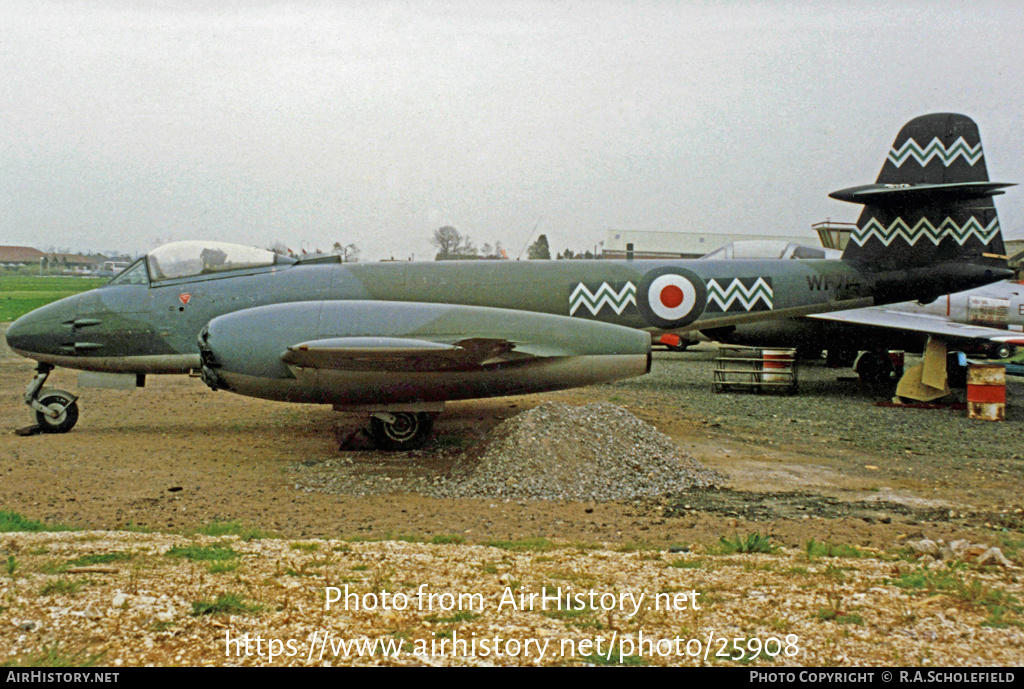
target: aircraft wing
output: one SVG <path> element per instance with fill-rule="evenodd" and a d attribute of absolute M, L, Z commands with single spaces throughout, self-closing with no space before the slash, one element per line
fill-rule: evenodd
<path fill-rule="evenodd" d="M 934 315 L 913 313 L 889 309 L 869 308 L 808 315 L 808 317 L 822 320 L 910 331 L 949 338 L 970 339 L 984 339 L 992 341 L 1024 345 L 1024 333 L 989 327 L 959 323 Z"/>

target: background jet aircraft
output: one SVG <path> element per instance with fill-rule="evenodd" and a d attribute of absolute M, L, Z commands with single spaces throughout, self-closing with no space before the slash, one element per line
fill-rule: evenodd
<path fill-rule="evenodd" d="M 810 315 L 805 317 L 736 325 L 707 333 L 720 341 L 736 344 L 797 348 L 806 356 L 816 357 L 822 350 L 829 350 L 829 359 L 839 363 L 853 364 L 859 352 L 867 352 L 862 377 L 876 381 L 890 377 L 892 369 L 886 350 L 899 349 L 922 352 L 928 336 L 945 340 L 950 347 L 998 358 L 1009 358 L 1017 346 L 1024 345 L 1024 285 L 1014 281 L 1004 281 L 962 292 L 948 294 L 928 303 L 915 301 Z M 798 258 L 836 250 L 802 246 L 783 242 L 734 242 L 713 251 L 701 259 L 721 257 L 740 259 L 775 257 Z M 885 357 L 869 356 L 876 351 L 886 351 Z"/>
<path fill-rule="evenodd" d="M 650 334 L 683 332 L 910 299 L 927 299 L 1009 277 L 1001 235 L 989 197 L 1010 185 L 988 183 L 976 124 L 963 115 L 939 114 L 913 119 L 900 133 L 877 184 L 837 192 L 832 196 L 866 204 L 861 223 L 842 259 L 743 261 L 502 261 L 357 264 L 287 259 L 262 250 L 208 242 L 186 242 L 157 248 L 100 289 L 56 302 L 22 317 L 7 329 L 10 348 L 40 363 L 25 396 L 43 430 L 69 431 L 79 415 L 73 394 L 42 388 L 53 366 L 129 374 L 182 373 L 199 368 L 210 387 L 268 399 L 321 403 L 372 412 L 373 438 L 383 447 L 404 448 L 422 443 L 444 401 L 536 392 L 643 374 L 649 367 Z"/>
<path fill-rule="evenodd" d="M 1005 281 L 967 291 L 946 295 L 930 303 L 910 302 L 809 316 L 831 330 L 833 346 L 850 349 L 850 343 L 860 340 L 872 348 L 905 349 L 921 352 L 928 337 L 945 341 L 949 347 L 985 353 L 996 358 L 1009 358 L 1017 345 L 1024 345 L 1024 286 L 1017 282 Z"/>

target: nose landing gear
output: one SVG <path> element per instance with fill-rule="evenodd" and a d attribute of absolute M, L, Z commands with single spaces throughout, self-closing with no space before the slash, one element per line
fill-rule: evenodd
<path fill-rule="evenodd" d="M 33 432 L 58 433 L 66 433 L 76 425 L 79 415 L 76 396 L 66 391 L 50 388 L 42 388 L 54 366 L 40 362 L 37 366 L 35 376 L 26 389 L 24 400 L 34 411 L 37 425 Z"/>

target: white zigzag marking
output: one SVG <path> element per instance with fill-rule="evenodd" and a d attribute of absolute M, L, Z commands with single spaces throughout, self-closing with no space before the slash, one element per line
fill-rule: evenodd
<path fill-rule="evenodd" d="M 936 228 L 927 218 L 923 218 L 911 227 L 899 217 L 888 228 L 873 217 L 863 228 L 858 228 L 850 237 L 858 246 L 862 246 L 873 237 L 887 247 L 898 237 L 902 237 L 908 244 L 913 245 L 922 237 L 926 237 L 936 246 L 947 236 L 953 236 L 961 247 L 972 234 L 985 244 L 990 243 L 1000 231 L 998 220 L 994 218 L 987 226 L 983 226 L 977 219 L 973 217 L 962 226 L 958 226 L 952 219 L 947 217 Z"/>
<path fill-rule="evenodd" d="M 713 302 L 719 306 L 723 312 L 728 310 L 733 301 L 739 300 L 745 310 L 750 311 L 759 300 L 763 300 L 768 309 L 772 309 L 773 290 L 763 278 L 759 278 L 749 289 L 738 279 L 734 279 L 730 282 L 728 287 L 723 289 L 715 279 L 708 280 L 707 284 L 708 292 L 708 303 Z"/>
<path fill-rule="evenodd" d="M 636 289 L 633 283 L 627 282 L 618 293 L 605 282 L 593 294 L 583 283 L 579 283 L 570 296 L 570 310 L 569 315 L 573 315 L 581 305 L 586 307 L 592 315 L 596 315 L 606 305 L 610 306 L 617 315 L 621 315 L 624 309 L 631 304 L 636 305 L 635 294 Z"/>
<path fill-rule="evenodd" d="M 935 137 L 925 148 L 921 148 L 913 138 L 908 138 L 900 148 L 892 148 L 888 155 L 888 160 L 898 167 L 911 158 L 915 159 L 922 167 L 928 164 L 932 158 L 937 156 L 946 167 L 952 164 L 958 156 L 962 156 L 969 165 L 974 166 L 983 156 L 980 140 L 975 146 L 969 146 L 961 136 L 946 150 L 939 138 Z"/>

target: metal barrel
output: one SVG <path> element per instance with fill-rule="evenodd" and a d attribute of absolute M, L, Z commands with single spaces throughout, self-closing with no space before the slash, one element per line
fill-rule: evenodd
<path fill-rule="evenodd" d="M 972 364 L 968 367 L 967 376 L 967 402 L 969 418 L 992 421 L 1005 421 L 1005 367 L 1000 365 L 984 364 Z"/>
<path fill-rule="evenodd" d="M 791 370 L 793 362 L 793 351 L 788 349 L 762 349 L 763 361 L 763 382 L 775 382 L 787 380 L 788 376 L 787 373 Z"/>

